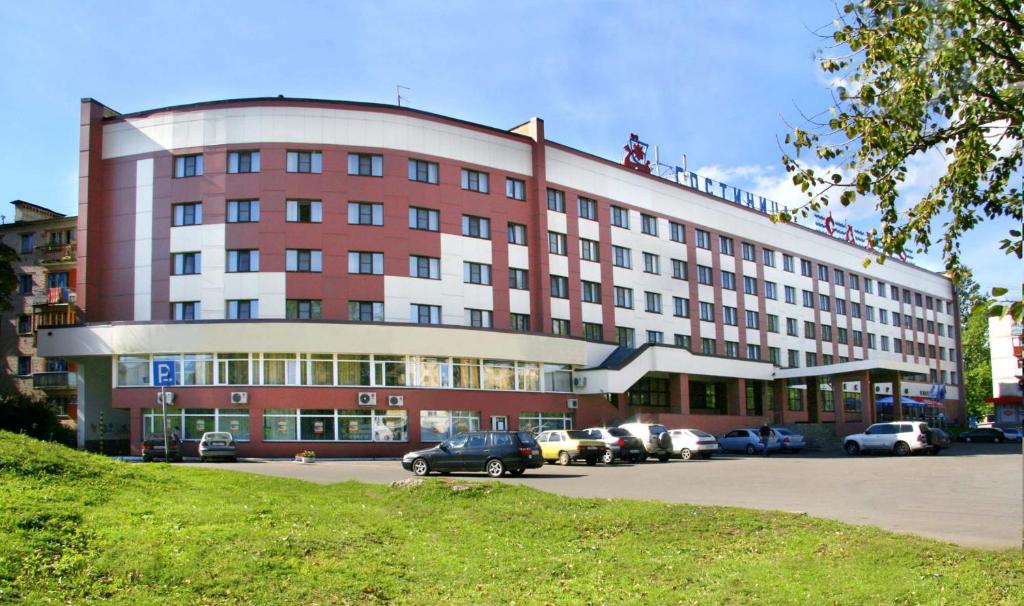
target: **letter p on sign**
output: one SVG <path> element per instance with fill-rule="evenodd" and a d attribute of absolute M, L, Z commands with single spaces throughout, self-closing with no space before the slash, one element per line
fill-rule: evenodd
<path fill-rule="evenodd" d="M 154 386 L 172 386 L 176 384 L 175 369 L 175 365 L 173 361 L 154 361 L 153 366 Z"/>

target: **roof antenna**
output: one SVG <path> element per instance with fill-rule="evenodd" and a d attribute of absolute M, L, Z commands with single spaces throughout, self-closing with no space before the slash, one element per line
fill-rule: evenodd
<path fill-rule="evenodd" d="M 409 100 L 401 95 L 401 89 L 408 90 L 412 90 L 408 87 L 396 84 L 396 92 L 397 104 L 400 108 L 404 99 L 407 103 Z"/>

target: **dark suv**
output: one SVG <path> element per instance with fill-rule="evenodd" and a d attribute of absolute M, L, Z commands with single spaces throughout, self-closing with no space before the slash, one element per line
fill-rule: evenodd
<path fill-rule="evenodd" d="M 434 471 L 446 474 L 454 471 L 475 472 L 485 472 L 492 477 L 500 477 L 506 472 L 514 476 L 522 475 L 526 469 L 540 468 L 544 465 L 539 446 L 532 435 L 525 431 L 479 431 L 459 434 L 433 448 L 411 452 L 403 456 L 402 467 L 422 477 Z"/>
<path fill-rule="evenodd" d="M 176 433 L 168 434 L 167 439 L 168 452 L 165 453 L 165 441 L 163 433 L 154 433 L 147 436 L 142 444 L 142 454 L 144 462 L 149 462 L 155 459 L 161 459 L 167 461 L 182 462 L 181 441 Z"/>

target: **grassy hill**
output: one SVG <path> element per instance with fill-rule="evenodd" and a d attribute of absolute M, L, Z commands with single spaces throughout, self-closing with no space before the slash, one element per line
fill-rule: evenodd
<path fill-rule="evenodd" d="M 964 549 L 928 540 L 790 514 L 642 502 L 566 498 L 503 483 L 429 481 L 394 487 L 347 482 L 328 486 L 245 474 L 154 464 L 125 464 L 0 431 L 0 603 L 122 604 L 519 604 L 848 604 L 1024 604 L 1024 569 L 1020 551 L 990 552 Z"/>

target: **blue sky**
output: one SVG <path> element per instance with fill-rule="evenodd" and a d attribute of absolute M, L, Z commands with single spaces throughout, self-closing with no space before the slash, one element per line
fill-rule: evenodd
<path fill-rule="evenodd" d="M 403 92 L 412 107 L 507 129 L 535 115 L 546 120 L 547 138 L 615 160 L 631 131 L 660 148 L 662 161 L 676 165 L 686 153 L 689 168 L 790 204 L 799 200 L 780 164 L 780 141 L 800 112 L 816 113 L 830 104 L 826 80 L 818 71 L 813 52 L 828 42 L 815 35 L 835 17 L 833 2 L 504 2 L 266 2 L 252 0 L 245 2 L 8 2 L 0 6 L 0 129 L 12 153 L 0 165 L 0 200 L 24 199 L 70 214 L 77 212 L 79 99 L 90 96 L 123 113 L 213 99 L 277 95 L 394 103 L 396 83 L 411 88 Z M 1005 234 L 1006 224 L 989 222 L 963 242 L 964 257 L 984 286 L 1006 283 L 1008 269 L 1018 283 L 1024 270 L 993 244 Z M 927 180 L 943 167 L 941 157 L 917 161 L 909 194 L 921 193 Z M 873 223 L 870 203 L 832 212 L 867 230 Z M 918 265 L 940 270 L 938 252 L 915 257 Z M 0 210 L 11 221 L 12 208 Z"/>

